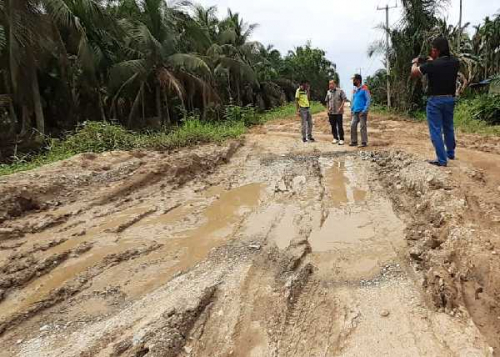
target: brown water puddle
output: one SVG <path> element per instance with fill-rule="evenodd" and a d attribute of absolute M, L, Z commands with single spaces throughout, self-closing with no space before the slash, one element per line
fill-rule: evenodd
<path fill-rule="evenodd" d="M 151 261 L 174 255 L 175 262 L 164 269 L 153 277 L 147 276 L 141 281 L 137 281 L 123 289 L 132 296 L 142 295 L 161 286 L 170 280 L 176 273 L 187 270 L 205 259 L 211 249 L 221 245 L 231 236 L 236 224 L 242 217 L 244 209 L 252 209 L 258 205 L 265 186 L 261 184 L 250 184 L 220 193 L 219 199 L 210 205 L 203 213 L 205 221 L 201 226 L 178 233 L 171 237 L 165 237 L 168 241 L 165 247 L 149 255 L 147 259 Z M 176 214 L 172 213 L 171 219 Z"/>
<path fill-rule="evenodd" d="M 141 295 L 162 285 L 178 272 L 186 270 L 203 260 L 211 249 L 223 243 L 231 234 L 235 225 L 241 218 L 245 209 L 252 209 L 258 205 L 264 186 L 260 184 L 252 184 L 225 191 L 213 187 L 210 193 L 220 197 L 203 212 L 205 222 L 197 228 L 186 230 L 173 236 L 163 238 L 153 232 L 154 239 L 161 243 L 162 239 L 168 238 L 168 243 L 165 247 L 142 258 L 136 259 L 134 266 L 175 254 L 175 262 L 160 272 L 156 271 L 145 277 L 143 281 L 136 281 L 124 290 L 133 295 Z M 110 254 L 119 253 L 139 245 L 140 241 L 134 232 L 125 231 L 123 239 L 115 243 L 118 234 L 111 232 L 116 228 L 150 209 L 150 206 L 141 205 L 127 209 L 111 216 L 104 218 L 103 224 L 99 224 L 89 230 L 81 237 L 74 237 L 48 251 L 52 254 L 61 253 L 74 248 L 79 244 L 90 241 L 95 244 L 91 251 L 76 259 L 71 260 L 62 264 L 50 273 L 35 280 L 25 287 L 19 292 L 10 294 L 2 303 L 2 308 L 0 312 L 0 319 L 24 310 L 35 303 L 48 297 L 52 291 L 60 287 L 87 269 L 97 264 Z M 143 234 L 149 231 L 148 226 L 165 226 L 176 222 L 184 216 L 191 214 L 194 208 L 181 206 L 163 215 L 154 217 L 148 217 L 147 221 L 139 224 Z M 128 263 L 124 262 L 119 267 L 112 269 L 117 275 L 117 282 L 122 281 L 124 269 Z M 50 232 L 45 232 L 39 236 L 50 236 Z"/>
<path fill-rule="evenodd" d="M 325 171 L 324 177 L 327 194 L 330 199 L 333 206 L 338 207 L 350 203 L 358 203 L 365 200 L 367 192 L 352 185 L 347 175 L 349 168 L 344 160 L 338 162 L 334 162 L 333 166 Z"/>
<path fill-rule="evenodd" d="M 41 301 L 47 298 L 53 290 L 59 288 L 85 270 L 102 261 L 105 256 L 112 254 L 116 254 L 138 245 L 136 244 L 122 244 L 105 246 L 85 254 L 75 260 L 72 260 L 62 264 L 50 273 L 39 278 L 33 281 L 29 284 L 19 293 L 15 293 L 8 296 L 6 300 L 2 303 L 0 313 L 0 320 L 10 315 L 12 315 L 25 309 L 36 302 Z"/>
<path fill-rule="evenodd" d="M 368 212 L 361 212 L 353 214 L 346 213 L 340 214 L 334 214 L 332 211 L 321 228 L 313 232 L 309 238 L 309 242 L 313 251 L 321 252 L 326 251 L 335 250 L 342 246 L 350 244 L 361 244 L 362 241 L 370 240 L 375 234 L 374 227 Z"/>

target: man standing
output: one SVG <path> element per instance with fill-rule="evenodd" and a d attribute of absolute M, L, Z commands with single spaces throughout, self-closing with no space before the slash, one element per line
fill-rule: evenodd
<path fill-rule="evenodd" d="M 332 128 L 333 140 L 333 144 L 344 145 L 344 137 L 343 120 L 344 106 L 347 98 L 343 90 L 337 87 L 337 83 L 332 79 L 329 83 L 329 89 L 326 96 L 325 101 L 326 105 L 328 109 L 329 121 Z"/>
<path fill-rule="evenodd" d="M 366 147 L 368 143 L 367 122 L 367 118 L 371 100 L 371 96 L 367 86 L 362 84 L 362 77 L 360 74 L 356 74 L 353 78 L 353 84 L 355 88 L 353 94 L 351 113 L 352 114 L 351 129 L 351 142 L 350 146 L 358 146 L 358 124 L 361 123 L 360 129 L 362 142 L 361 147 Z"/>
<path fill-rule="evenodd" d="M 315 140 L 312 135 L 313 124 L 311 115 L 310 110 L 310 97 L 309 82 L 305 80 L 302 80 L 298 89 L 297 88 L 295 99 L 296 97 L 297 115 L 301 118 L 302 126 L 302 139 L 304 143 L 308 141 L 314 142 Z"/>
<path fill-rule="evenodd" d="M 411 72 L 412 77 L 416 78 L 424 75 L 428 75 L 428 90 L 427 117 L 431 140 L 434 146 L 438 160 L 427 161 L 431 164 L 438 166 L 447 166 L 448 160 L 455 160 L 455 150 L 456 146 L 454 128 L 454 113 L 456 86 L 456 82 L 459 70 L 459 60 L 451 56 L 448 40 L 443 37 L 438 37 L 432 43 L 431 57 L 426 61 L 422 61 L 418 58 L 414 59 Z"/>

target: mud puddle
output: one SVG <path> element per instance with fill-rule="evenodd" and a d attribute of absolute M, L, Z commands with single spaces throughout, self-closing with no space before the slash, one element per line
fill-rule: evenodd
<path fill-rule="evenodd" d="M 359 203 L 365 200 L 367 194 L 366 190 L 361 189 L 357 186 L 351 183 L 351 181 L 356 175 L 351 162 L 347 161 L 335 161 L 331 166 L 325 170 L 324 176 L 325 184 L 329 198 L 328 202 L 334 206 L 337 207 L 347 204 L 352 204 Z"/>
<path fill-rule="evenodd" d="M 51 293 L 90 268 L 99 264 L 106 257 L 112 254 L 118 254 L 143 245 L 147 242 L 165 244 L 162 248 L 130 262 L 124 262 L 104 272 L 92 281 L 92 289 L 97 290 L 105 289 L 111 280 L 117 284 L 126 280 L 123 291 L 133 297 L 140 296 L 162 285 L 175 275 L 190 268 L 206 258 L 209 251 L 225 242 L 245 213 L 257 206 L 265 186 L 257 183 L 226 190 L 221 187 L 215 187 L 187 200 L 185 205 L 180 205 L 164 214 L 151 214 L 153 205 L 145 203 L 90 221 L 92 225 L 88 230 L 78 227 L 59 233 L 49 230 L 32 235 L 33 241 L 42 242 L 69 236 L 67 240 L 49 249 L 41 254 L 48 257 L 70 251 L 84 243 L 92 245 L 91 250 L 79 256 L 72 256 L 47 274 L 36 279 L 18 291 L 12 291 L 1 304 L 0 321 L 9 316 L 18 313 L 47 298 Z M 143 263 L 143 268 L 139 270 L 135 267 Z M 127 227 L 121 232 L 116 232 L 121 227 Z M 136 218 L 149 214 L 140 220 Z M 185 229 L 194 226 L 198 228 Z M 134 276 L 133 280 L 128 278 Z M 123 273 L 128 272 L 129 276 Z"/>
<path fill-rule="evenodd" d="M 211 205 L 201 212 L 201 218 L 196 229 L 182 230 L 184 226 L 189 226 L 190 221 L 183 221 L 186 215 L 196 210 L 194 206 L 181 206 L 164 215 L 147 219 L 129 232 L 133 237 L 140 231 L 144 235 L 147 231 L 161 232 L 164 225 L 176 227 L 170 234 L 160 234 L 155 237 L 156 242 L 165 243 L 164 247 L 142 259 L 138 260 L 138 264 L 148 264 L 152 262 L 161 262 L 162 269 L 158 270 L 158 265 L 152 265 L 145 267 L 141 273 L 135 277 L 134 283 L 124 287 L 124 292 L 134 297 L 140 296 L 161 286 L 170 280 L 173 276 L 189 269 L 205 259 L 210 251 L 226 242 L 231 238 L 232 234 L 246 214 L 257 207 L 264 192 L 265 185 L 255 183 L 228 190 L 218 187 L 212 188 L 207 192 L 202 193 L 203 197 L 216 198 Z M 107 281 L 113 277 L 107 277 Z"/>
<path fill-rule="evenodd" d="M 404 225 L 393 212 L 391 204 L 384 198 L 374 192 L 368 193 L 369 189 L 368 185 L 369 175 L 364 165 L 357 161 L 347 158 L 343 160 L 321 160 L 325 193 L 323 213 L 325 217 L 321 225 L 312 231 L 308 239 L 313 253 L 312 258 L 320 273 L 328 273 L 332 277 L 337 277 L 344 282 L 365 280 L 376 276 L 385 265 L 397 259 L 397 251 L 404 248 Z"/>

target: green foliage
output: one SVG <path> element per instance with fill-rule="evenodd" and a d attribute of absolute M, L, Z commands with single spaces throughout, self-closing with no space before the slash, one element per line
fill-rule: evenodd
<path fill-rule="evenodd" d="M 466 105 L 470 107 L 470 111 L 472 114 L 474 119 L 483 121 L 491 125 L 500 125 L 500 95 L 482 95 L 466 102 Z"/>
<path fill-rule="evenodd" d="M 281 106 L 292 100 L 300 79 L 306 78 L 313 83 L 313 97 L 323 95 L 329 79 L 338 77 L 333 64 L 327 60 L 323 50 L 312 48 L 309 43 L 284 56 L 275 48 L 250 40 L 256 25 L 247 23 L 239 13 L 229 10 L 226 16 L 217 17 L 216 7 L 205 8 L 187 1 L 143 0 L 35 0 L 0 1 L 0 15 L 3 20 L 0 26 L 0 70 L 4 73 L 1 99 L 13 99 L 13 105 L 8 107 L 7 136 L 30 137 L 31 126 L 36 118 L 37 131 L 43 134 L 75 129 L 78 124 L 85 121 L 116 121 L 128 128 L 147 127 L 148 123 L 169 126 L 179 125 L 187 113 L 199 113 L 202 118 L 211 117 L 210 109 L 224 107 L 228 102 L 244 108 L 250 106 L 262 111 Z M 241 114 L 230 108 L 224 117 L 242 117 L 247 126 L 256 122 L 256 115 L 251 109 L 241 109 Z"/>
<path fill-rule="evenodd" d="M 458 103 L 455 114 L 455 120 L 457 127 L 461 128 L 465 131 L 469 132 L 487 134 L 500 135 L 500 97 L 498 96 L 482 95 L 472 99 L 462 100 Z"/>
<path fill-rule="evenodd" d="M 373 103 L 380 105 L 387 105 L 387 72 L 385 69 L 377 70 L 372 76 L 367 77 L 366 82 L 367 85 L 370 89 L 371 94 Z"/>
<path fill-rule="evenodd" d="M 243 122 L 225 122 L 221 123 L 213 122 L 203 122 L 194 116 L 184 121 L 183 125 L 179 129 L 169 132 L 164 131 L 139 135 L 135 143 L 136 148 L 160 150 L 169 150 L 183 147 L 212 142 L 219 143 L 231 138 L 235 138 L 245 133 L 246 128 Z"/>
<path fill-rule="evenodd" d="M 390 35 L 389 59 L 391 70 L 390 80 L 392 105 L 399 110 L 405 112 L 423 110 L 425 106 L 424 93 L 425 80 L 410 80 L 410 64 L 412 59 L 418 56 L 428 56 L 432 39 L 440 35 L 445 37 L 449 40 L 452 54 L 460 60 L 461 66 L 458 81 L 457 93 L 461 95 L 466 92 L 469 85 L 499 74 L 500 70 L 500 14 L 496 14 L 491 18 L 487 16 L 480 25 L 474 27 L 474 33 L 471 37 L 466 29 L 470 24 L 466 24 L 461 28 L 448 24 L 444 18 L 440 18 L 441 10 L 450 3 L 445 0 L 402 0 L 402 7 L 403 15 L 400 22 L 395 26 L 389 29 L 382 25 L 379 27 Z M 380 104 L 387 103 L 381 94 L 385 92 L 386 82 L 382 80 L 382 70 L 371 78 L 370 88 L 374 94 L 375 100 Z M 369 47 L 369 55 L 385 53 L 386 47 L 385 41 L 377 41 Z"/>
<path fill-rule="evenodd" d="M 288 105 L 277 108 L 271 110 L 266 112 L 260 116 L 262 122 L 265 122 L 273 120 L 294 117 L 297 115 L 297 111 L 295 105 Z M 311 102 L 311 107 L 310 109 L 312 114 L 316 114 L 321 112 L 325 110 L 325 107 L 319 102 Z"/>
<path fill-rule="evenodd" d="M 127 130 L 121 126 L 104 122 L 86 122 L 76 130 L 74 134 L 70 135 L 63 141 L 59 144 L 54 145 L 56 148 L 60 148 L 64 151 L 74 153 L 93 152 L 97 153 L 101 152 L 117 150 L 129 150 L 135 148 L 136 137 L 133 132 Z"/>
<path fill-rule="evenodd" d="M 283 71 L 287 77 L 298 83 L 303 79 L 311 81 L 311 98 L 314 100 L 323 100 L 325 92 L 328 87 L 328 81 L 334 79 L 338 82 L 339 78 L 336 72 L 335 65 L 327 59 L 324 51 L 317 48 L 313 48 L 309 42 L 304 46 L 299 46 L 294 51 L 290 51 L 288 55 L 285 57 Z"/>
<path fill-rule="evenodd" d="M 499 97 L 484 95 L 477 98 L 467 99 L 463 99 L 458 102 L 455 110 L 454 121 L 456 129 L 467 133 L 471 133 L 483 135 L 491 135 L 500 136 L 500 125 L 498 124 L 500 119 L 499 112 Z M 406 117 L 418 121 L 426 121 L 426 115 L 425 111 L 417 111 L 410 113 L 405 113 L 392 108 L 375 104 L 371 109 L 375 114 L 387 116 Z M 484 118 L 490 118 L 487 120 Z"/>
<path fill-rule="evenodd" d="M 250 106 L 244 107 L 240 107 L 232 104 L 225 106 L 224 118 L 226 121 L 230 121 L 243 122 L 247 126 L 255 125 L 261 123 L 260 118 L 257 114 L 255 108 Z"/>
<path fill-rule="evenodd" d="M 0 175 L 4 175 L 33 169 L 40 166 L 68 158 L 78 153 L 92 152 L 96 153 L 115 150 L 149 149 L 156 150 L 170 150 L 200 144 L 212 142 L 220 143 L 228 139 L 239 137 L 246 132 L 248 126 L 261 124 L 274 119 L 294 116 L 296 112 L 293 103 L 285 106 L 268 111 L 262 114 L 257 114 L 254 108 L 250 107 L 243 108 L 232 105 L 226 107 L 225 121 L 203 121 L 198 117 L 194 116 L 186 117 L 179 128 L 172 130 L 165 129 L 143 133 L 137 133 L 127 130 L 119 125 L 103 122 L 88 122 L 81 126 L 73 133 L 67 136 L 64 140 L 48 139 L 42 153 L 19 157 L 11 164 L 0 164 Z M 320 103 L 312 103 L 313 114 L 324 110 Z"/>

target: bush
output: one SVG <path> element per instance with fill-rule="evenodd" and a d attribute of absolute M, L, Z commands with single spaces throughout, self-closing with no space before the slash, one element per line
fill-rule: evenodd
<path fill-rule="evenodd" d="M 74 134 L 70 135 L 63 141 L 54 145 L 62 150 L 75 153 L 92 152 L 101 152 L 117 150 L 129 150 L 135 148 L 136 139 L 135 135 L 121 126 L 104 122 L 86 122 L 78 128 Z"/>
<path fill-rule="evenodd" d="M 166 130 L 144 133 L 135 133 L 126 129 L 121 126 L 104 122 L 87 122 L 79 127 L 75 132 L 69 135 L 63 140 L 51 139 L 46 142 L 43 152 L 18 158 L 13 164 L 0 164 L 0 175 L 10 174 L 15 172 L 29 170 L 39 166 L 71 157 L 76 154 L 88 152 L 101 152 L 117 150 L 129 150 L 138 148 L 145 149 L 168 150 L 199 144 L 211 142 L 222 142 L 228 139 L 237 137 L 245 133 L 248 126 L 260 124 L 273 119 L 290 117 L 295 115 L 295 106 L 291 104 L 267 112 L 263 114 L 257 114 L 253 107 L 241 107 L 230 105 L 225 108 L 224 121 L 201 121 L 198 116 L 190 116 L 185 119 L 182 126 L 170 131 Z M 318 103 L 313 103 L 311 110 L 316 113 L 325 109 Z"/>
<path fill-rule="evenodd" d="M 255 108 L 251 106 L 241 107 L 234 105 L 228 105 L 225 107 L 224 118 L 227 121 L 237 122 L 241 121 L 247 126 L 257 125 L 262 123 L 259 116 L 256 112 Z"/>
<path fill-rule="evenodd" d="M 195 117 L 192 117 L 184 121 L 184 124 L 177 130 L 170 132 L 161 132 L 145 134 L 141 135 L 137 138 L 136 147 L 148 149 L 167 150 L 198 144 L 212 142 L 221 142 L 230 138 L 235 138 L 243 134 L 246 130 L 244 123 L 242 121 L 221 123 L 211 122 L 204 122 Z"/>
<path fill-rule="evenodd" d="M 469 111 L 474 119 L 483 121 L 491 125 L 500 125 L 500 95 L 481 95 L 473 99 L 465 101 L 459 104 L 469 107 Z"/>
<path fill-rule="evenodd" d="M 500 125 L 490 125 L 495 123 L 500 124 L 500 119 L 496 113 L 496 120 L 494 112 L 497 110 L 493 109 L 500 104 L 492 104 L 490 98 L 496 98 L 494 97 L 484 98 L 488 96 L 481 96 L 474 99 L 468 99 L 459 101 L 455 111 L 455 121 L 456 127 L 461 129 L 467 132 L 484 134 L 489 135 L 500 135 Z"/>

